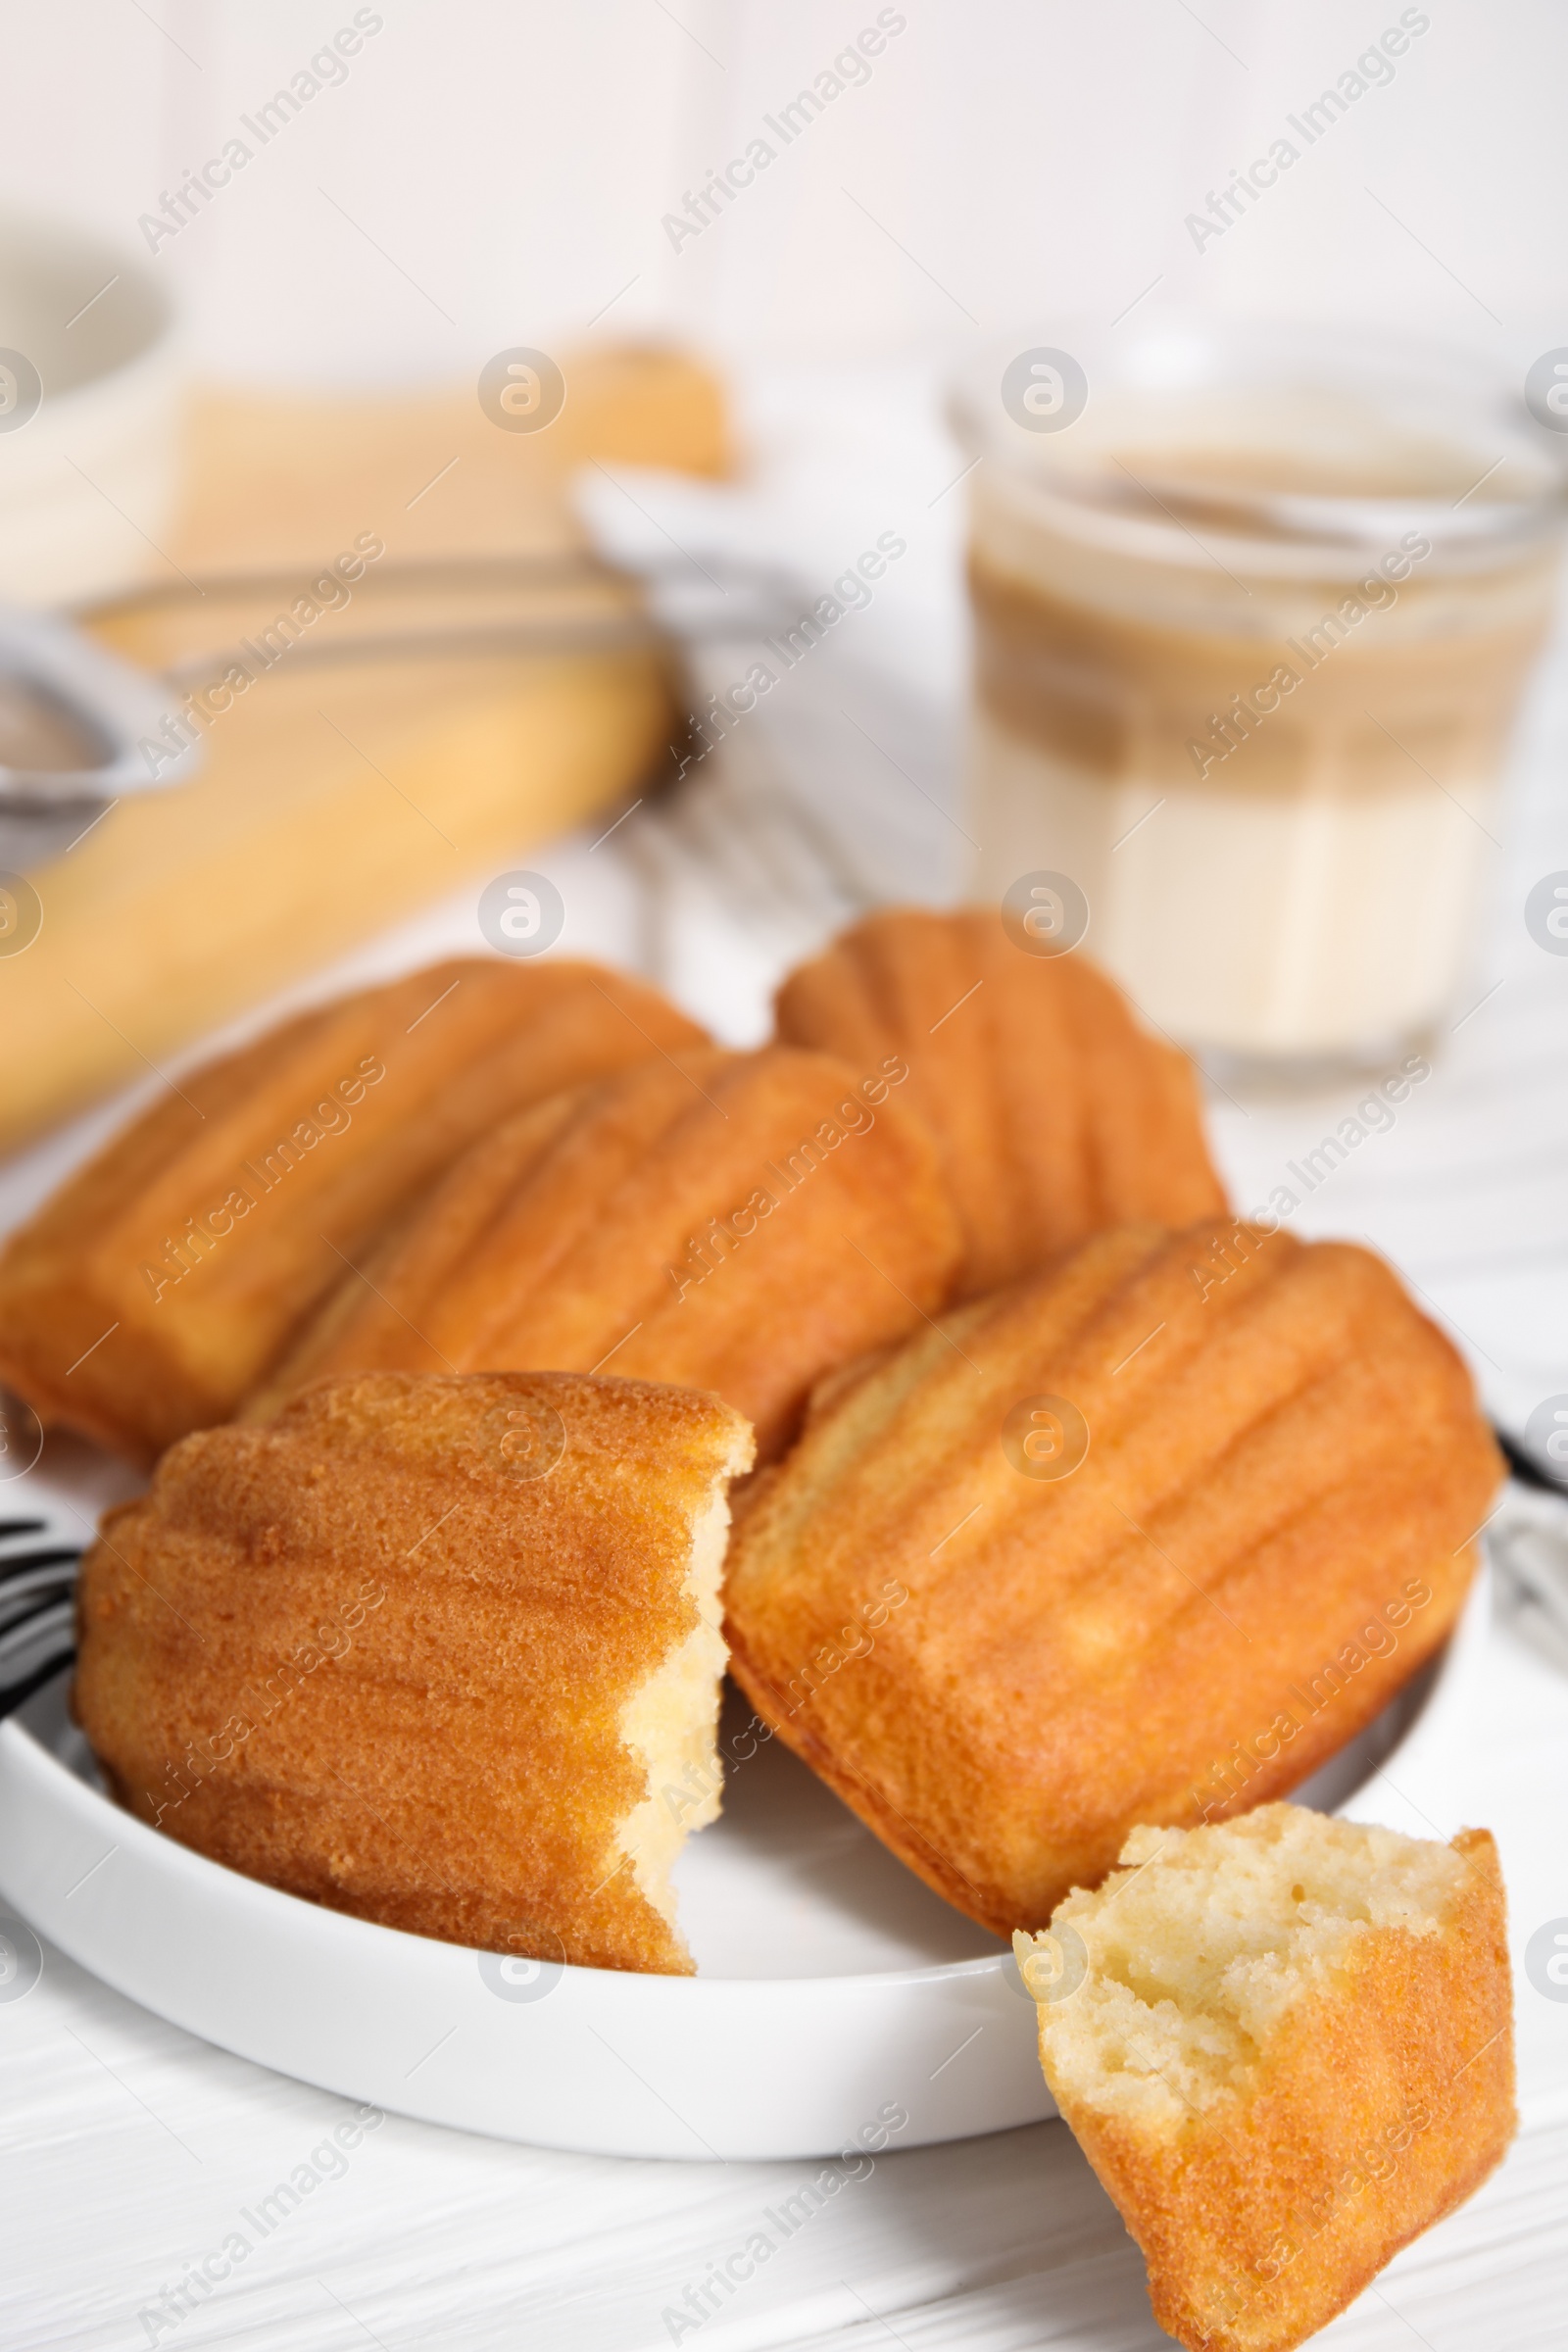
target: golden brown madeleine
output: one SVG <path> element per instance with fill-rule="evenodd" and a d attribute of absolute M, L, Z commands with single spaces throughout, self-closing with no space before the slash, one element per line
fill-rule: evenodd
<path fill-rule="evenodd" d="M 499 959 L 455 959 L 319 1006 L 188 1075 L 120 1133 L 13 1236 L 0 1260 L 0 1372 L 47 1421 L 76 1428 L 143 1461 L 189 1429 L 224 1419 L 278 1356 L 297 1325 L 398 1210 L 495 1120 L 566 1085 L 700 1040 L 704 1034 L 648 987 L 596 965 L 563 959 L 514 964 Z"/>
<path fill-rule="evenodd" d="M 750 1055 L 708 1050 L 661 1059 L 520 1116 L 475 1146 L 359 1276 L 351 1276 L 249 1409 L 261 1417 L 310 1380 L 365 1367 L 598 1369 L 715 1391 L 755 1423 L 764 1458 L 789 1436 L 811 1383 L 851 1357 L 902 1337 L 946 1296 L 959 1241 L 930 1137 L 898 1101 L 900 1061 L 861 1073 L 825 1055 L 773 1047 Z"/>
<path fill-rule="evenodd" d="M 1121 1869 L 1095 1894 L 1075 1893 L 1057 1909 L 1049 1935 L 1015 1940 L 1024 1979 L 1038 1994 L 1042 2065 L 1058 2106 L 1146 2256 L 1155 2320 L 1191 2352 L 1290 2352 L 1341 2312 L 1401 2246 L 1467 2197 L 1500 2161 L 1515 2129 L 1511 1992 L 1501 1877 L 1491 1835 L 1467 1830 L 1448 1846 L 1272 1804 L 1240 1821 L 1185 1833 L 1141 1827 L 1125 1845 Z"/>
<path fill-rule="evenodd" d="M 871 914 L 787 979 L 777 997 L 778 1034 L 789 1042 L 833 1052 L 865 1068 L 896 1053 L 909 1062 L 909 1099 L 933 1131 L 963 1224 L 966 1252 L 956 1295 L 965 1297 L 994 1289 L 1105 1227 L 1148 1218 L 1172 1227 L 1226 1209 L 1225 1194 L 1205 1148 L 1194 1071 L 1184 1055 L 1139 1027 L 1119 990 L 1082 955 L 1036 956 L 1014 945 L 995 908 L 971 907 L 949 913 L 900 908 Z"/>
<path fill-rule="evenodd" d="M 1369 1721 L 1448 1633 L 1475 1569 L 1474 1537 L 1502 1469 L 1460 1359 L 1369 1251 L 1222 1222 L 1171 1235 L 1144 1226 L 1099 1236 L 1060 1266 L 949 1315 L 827 1401 L 791 1457 L 750 1494 L 732 1547 L 725 1592 L 732 1671 L 784 1739 L 940 1893 L 996 1932 L 1037 1927 L 1071 1886 L 1096 1884 L 1135 1823 L 1206 1821 L 1289 1790 Z"/>
<path fill-rule="evenodd" d="M 166 1454 L 149 1494 L 109 1514 L 81 1568 L 75 1711 L 121 1803 L 203 1854 L 287 1891 L 412 1933 L 557 1961 L 688 1974 L 666 1873 L 685 1831 L 717 1812 L 718 1587 L 727 1524 L 726 1482 L 753 1459 L 743 1420 L 712 1396 L 610 1379 L 510 1373 L 460 1377 L 379 1374 L 317 1390 L 267 1428 L 234 1426 L 192 1435 Z M 689 1795 L 678 1809 L 662 1793 L 672 1783 Z"/>

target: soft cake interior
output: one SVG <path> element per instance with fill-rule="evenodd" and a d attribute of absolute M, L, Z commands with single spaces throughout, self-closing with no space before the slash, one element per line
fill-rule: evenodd
<path fill-rule="evenodd" d="M 688 1834 L 716 1818 L 721 1806 L 721 1776 L 716 1743 L 721 1683 L 728 1653 L 722 1633 L 721 1580 L 730 1519 L 728 1496 L 721 1486 L 693 1525 L 691 1553 L 682 1591 L 697 1602 L 698 1623 L 623 1705 L 619 1729 L 626 1744 L 646 1767 L 648 1794 L 624 1819 L 618 1839 L 642 1893 L 672 1927 L 675 1923 L 675 1897 L 669 1873 Z"/>
<path fill-rule="evenodd" d="M 1170 2129 L 1248 2087 L 1272 2034 L 1296 2000 L 1327 1989 L 1354 1958 L 1357 1941 L 1375 1930 L 1396 1928 L 1423 1936 L 1439 1933 L 1463 1886 L 1465 1860 L 1447 1846 L 1274 1804 L 1234 1822 L 1188 1832 L 1139 1827 L 1123 1846 L 1120 1869 L 1096 1892 L 1076 1891 L 1057 1907 L 1052 1926 L 1075 1930 L 1087 1949 L 1088 1973 L 1072 1996 L 1041 2009 L 1050 2073 L 1063 2093 L 1145 2128 Z M 1062 1956 L 1049 1935 L 1013 1939 L 1026 1982 L 1042 1971 L 1048 1984 Z"/>

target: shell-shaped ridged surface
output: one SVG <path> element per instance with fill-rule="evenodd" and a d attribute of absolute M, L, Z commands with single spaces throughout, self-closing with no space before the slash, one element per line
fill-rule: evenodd
<path fill-rule="evenodd" d="M 1119 990 L 1081 954 L 1037 956 L 1014 944 L 996 909 L 975 906 L 948 913 L 897 908 L 874 912 L 787 978 L 776 999 L 779 1037 L 846 1056 L 860 1067 L 896 1052 L 909 1063 L 909 1100 L 936 1137 L 964 1230 L 965 1255 L 956 1295 L 971 1296 L 996 1288 L 1103 1228 L 1146 1218 L 1173 1227 L 1226 1209 L 1225 1195 L 1204 1144 L 1195 1073 L 1184 1054 L 1139 1026 Z"/>
<path fill-rule="evenodd" d="M 998 1933 L 1040 1928 L 1072 1886 L 1097 1884 L 1136 1823 L 1194 1825 L 1286 1792 L 1350 1739 L 1444 1641 L 1462 1602 L 1500 1465 L 1462 1361 L 1374 1254 L 1220 1220 L 1172 1234 L 1145 1225 L 1099 1236 L 1059 1266 L 944 1317 L 891 1357 L 824 1395 L 790 1459 L 755 1483 L 743 1505 L 725 1581 L 732 1668 L 760 1711 L 891 1846 L 946 1897 Z"/>
<path fill-rule="evenodd" d="M 858 1069 L 822 1054 L 773 1047 L 752 1055 L 704 1051 L 666 1057 L 521 1115 L 474 1147 L 374 1258 L 345 1280 L 300 1347 L 248 1409 L 261 1417 L 313 1379 L 368 1368 L 598 1370 L 714 1391 L 754 1422 L 764 1459 L 790 1435 L 811 1385 L 853 1357 L 901 1339 L 947 1297 L 958 1251 L 957 1228 L 928 1134 L 900 1103 L 901 1061 Z"/>
<path fill-rule="evenodd" d="M 568 1085 L 702 1041 L 703 1033 L 652 989 L 597 965 L 564 959 L 531 963 L 456 958 L 321 1005 L 178 1079 L 16 1231 L 0 1259 L 0 1373 L 47 1421 L 75 1428 L 144 1462 L 185 1432 L 225 1419 L 278 1357 L 302 1320 L 399 1211 L 494 1122 Z"/>
<path fill-rule="evenodd" d="M 687 1974 L 691 1964 L 677 1930 L 623 1864 L 626 1824 L 648 1793 L 648 1766 L 627 1744 L 626 1704 L 699 1627 L 692 1574 L 698 1527 L 753 1454 L 749 1430 L 717 1399 L 638 1383 L 562 1375 L 426 1376 L 380 1374 L 316 1391 L 266 1428 L 231 1426 L 194 1434 L 165 1454 L 149 1494 L 111 1512 L 81 1567 L 75 1711 L 120 1802 L 167 1835 L 270 1886 L 400 1930 L 545 1961 Z M 713 1674 L 687 1701 L 706 1710 L 709 1756 L 716 1722 L 716 1636 Z"/>

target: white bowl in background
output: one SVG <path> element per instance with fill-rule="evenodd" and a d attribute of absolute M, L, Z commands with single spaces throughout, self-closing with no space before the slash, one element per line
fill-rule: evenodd
<path fill-rule="evenodd" d="M 174 302 L 153 264 L 87 232 L 34 217 L 9 214 L 0 220 L 0 600 L 32 605 L 71 604 L 120 590 L 164 568 L 159 556 L 177 494 L 185 373 Z"/>

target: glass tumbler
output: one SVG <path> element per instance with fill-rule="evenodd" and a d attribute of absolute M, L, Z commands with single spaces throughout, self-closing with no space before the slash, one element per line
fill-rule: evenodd
<path fill-rule="evenodd" d="M 1148 1015 L 1216 1070 L 1303 1077 L 1378 1065 L 1424 1041 L 1466 982 L 1495 823 L 1493 807 L 1520 694 L 1551 618 L 1565 513 L 1565 441 L 1533 420 L 1516 381 L 1461 355 L 1361 339 L 1169 320 L 1101 349 L 1075 336 L 978 370 L 956 390 L 952 418 L 972 454 L 969 572 L 976 648 L 967 774 L 979 896 L 1023 904 L 1033 936 L 1087 947 Z"/>

